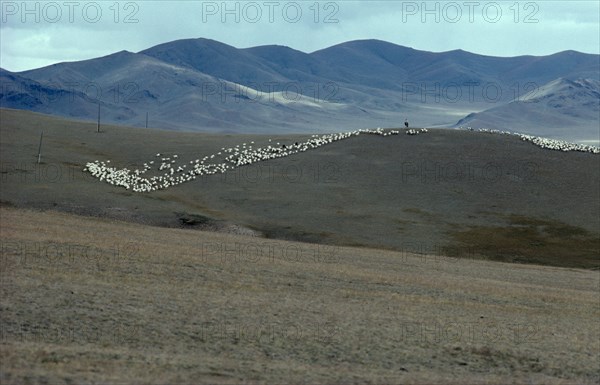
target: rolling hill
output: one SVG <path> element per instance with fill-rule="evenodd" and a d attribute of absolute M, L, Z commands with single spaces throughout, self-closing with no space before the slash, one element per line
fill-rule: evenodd
<path fill-rule="evenodd" d="M 226 234 L 144 226 L 140 224 L 48 211 L 12 208 L 0 206 L 2 247 L 0 296 L 2 328 L 0 378 L 3 384 L 47 383 L 110 384 L 137 383 L 153 384 L 180 383 L 244 384 L 253 383 L 321 384 L 344 383 L 474 384 L 597 384 L 598 296 L 598 271 L 491 262 L 361 248 L 335 247 Z"/>
<path fill-rule="evenodd" d="M 598 235 L 600 231 L 600 173 L 597 154 L 545 150 L 515 137 L 453 130 L 433 130 L 417 136 L 359 136 L 288 157 L 241 167 L 225 174 L 211 175 L 166 190 L 140 194 L 106 184 L 82 171 L 86 163 L 94 160 L 111 161 L 115 167 L 140 168 L 143 163 L 156 159 L 157 152 L 166 156 L 177 155 L 183 164 L 241 143 L 255 141 L 257 145 L 267 144 L 269 138 L 284 144 L 306 139 L 307 135 L 240 135 L 189 133 L 103 125 L 101 133 L 97 133 L 95 124 L 70 121 L 14 110 L 1 110 L 1 153 L 3 185 L 0 201 L 19 207 L 53 209 L 80 214 L 127 220 L 158 226 L 240 231 L 264 237 L 336 245 L 369 247 L 497 260 L 593 268 L 598 266 Z M 41 166 L 35 165 L 40 131 L 45 133 Z"/>
<path fill-rule="evenodd" d="M 58 82 L 41 83 L 4 70 L 0 68 L 0 82 L 2 86 L 2 107 L 31 110 L 43 113 L 75 118 L 98 116 L 98 101 L 89 97 L 86 93 L 78 91 L 72 87 L 69 88 Z M 100 103 L 105 119 L 115 122 L 129 120 L 137 114 L 132 109 L 122 105 L 101 101 Z"/>
<path fill-rule="evenodd" d="M 97 107 L 84 105 L 101 103 L 108 111 L 103 117 L 106 123 L 122 123 L 143 127 L 148 113 L 151 127 L 211 132 L 288 133 L 327 132 L 342 126 L 350 129 L 380 126 L 394 126 L 408 118 L 414 126 L 449 127 L 465 116 L 502 106 L 530 91 L 532 85 L 537 88 L 558 79 L 600 79 L 598 56 L 569 51 L 542 57 L 525 56 L 509 58 L 489 57 L 458 50 L 438 53 L 427 52 L 376 40 L 351 41 L 311 53 L 305 53 L 286 47 L 273 45 L 240 49 L 210 39 L 186 39 L 161 44 L 136 53 L 123 51 L 103 57 L 79 62 L 63 63 L 15 74 L 2 70 L 3 91 L 0 95 L 0 106 L 95 121 Z M 78 94 L 77 102 L 64 101 L 50 105 L 28 104 L 27 90 L 31 82 L 40 83 L 42 95 L 60 92 Z M 579 131 L 597 127 L 598 120 L 582 120 L 576 128 L 548 132 L 571 141 Z M 527 133 L 539 132 L 539 116 L 520 115 L 519 129 Z M 563 110 L 548 110 L 548 117 L 563 115 Z M 23 91 L 17 97 L 14 89 Z"/>
<path fill-rule="evenodd" d="M 0 109 L 0 326 L 0 382 L 14 384 L 45 383 L 223 383 L 290 383 L 537 384 L 598 384 L 600 204 L 600 171 L 597 153 L 551 151 L 511 136 L 461 130 L 432 129 L 417 135 L 361 135 L 291 156 L 242 167 L 229 173 L 208 176 L 165 190 L 140 195 L 103 182 L 82 171 L 86 163 L 98 158 L 119 167 L 136 168 L 150 160 L 176 156 L 184 163 L 241 143 L 293 143 L 310 135 L 213 134 L 105 125 L 96 133 L 96 124 L 12 109 Z M 44 132 L 41 163 L 36 163 L 40 132 Z"/>
<path fill-rule="evenodd" d="M 578 141 L 592 143 L 598 145 L 600 141 L 600 81 L 592 79 L 583 79 L 571 80 L 559 78 L 533 90 L 511 102 L 477 113 L 472 114 L 458 122 L 457 126 L 466 126 L 485 127 L 495 129 L 510 127 L 517 131 L 527 130 L 533 134 L 557 138 L 565 136 L 565 132 L 569 131 L 571 137 Z M 535 120 L 537 124 L 534 128 L 528 124 L 527 120 L 523 121 L 522 116 L 527 116 L 529 120 Z M 597 122 L 596 126 L 590 123 Z"/>

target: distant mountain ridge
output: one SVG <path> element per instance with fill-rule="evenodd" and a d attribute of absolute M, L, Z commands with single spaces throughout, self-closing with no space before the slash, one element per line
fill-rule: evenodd
<path fill-rule="evenodd" d="M 457 126 L 472 126 L 499 129 L 510 127 L 517 131 L 527 131 L 533 134 L 551 137 L 559 137 L 567 133 L 574 141 L 593 141 L 597 146 L 600 142 L 600 81 L 593 79 L 578 79 L 573 81 L 568 79 L 559 78 L 529 92 L 515 100 L 487 110 L 469 115 L 457 123 Z M 522 121 L 521 116 L 527 116 L 538 123 L 535 127 L 528 127 Z"/>
<path fill-rule="evenodd" d="M 241 132 L 317 132 L 379 126 L 397 126 L 407 118 L 416 126 L 454 126 L 463 117 L 479 115 L 477 122 L 485 126 L 484 111 L 505 106 L 527 94 L 533 88 L 539 90 L 557 79 L 600 81 L 600 55 L 566 51 L 547 56 L 523 56 L 508 58 L 484 56 L 458 50 L 438 53 L 422 51 L 377 40 L 350 41 L 307 54 L 285 46 L 271 45 L 240 49 L 213 40 L 200 38 L 179 40 L 158 45 L 136 53 L 125 51 L 90 60 L 62 63 L 18 73 L 0 71 L 0 106 L 95 120 L 98 101 L 107 122 L 142 126 L 147 112 L 150 117 L 150 126 L 186 130 Z M 519 127 L 534 129 L 535 122 L 522 115 Z M 61 91 L 69 101 L 60 103 L 46 96 Z M 40 96 L 39 102 L 32 103 L 31 88 L 35 83 Z M 579 112 L 583 126 L 589 114 Z M 589 121 L 589 127 L 597 126 L 597 122 Z M 570 98 L 566 88 L 562 97 Z M 560 107 L 555 113 L 565 113 Z"/>

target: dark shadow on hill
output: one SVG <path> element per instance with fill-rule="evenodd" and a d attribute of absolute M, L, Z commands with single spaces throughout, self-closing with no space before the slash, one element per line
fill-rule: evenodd
<path fill-rule="evenodd" d="M 472 258 L 514 263 L 523 263 L 575 268 L 600 269 L 600 237 L 582 228 L 566 224 L 559 221 L 535 218 L 513 214 L 506 218 L 509 223 L 505 226 L 470 226 L 449 232 L 455 242 L 448 246 L 449 256 Z"/>

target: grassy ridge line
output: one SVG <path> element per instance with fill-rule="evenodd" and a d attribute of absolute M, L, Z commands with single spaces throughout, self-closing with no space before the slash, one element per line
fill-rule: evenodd
<path fill-rule="evenodd" d="M 451 383 L 476 384 L 483 383 L 584 384 L 597 382 L 598 301 L 598 274 L 584 270 L 508 264 L 352 248 L 321 248 L 322 255 L 333 252 L 336 258 L 314 260 L 315 245 L 205 232 L 150 227 L 119 221 L 1 207 L 0 239 L 3 247 L 0 294 L 2 301 L 2 383 L 48 382 L 53 383 L 140 383 L 306 383 Z M 267 242 L 274 252 L 258 259 L 255 246 Z M 296 259 L 284 251 L 302 250 L 305 258 Z M 18 243 L 26 247 L 19 254 Z"/>

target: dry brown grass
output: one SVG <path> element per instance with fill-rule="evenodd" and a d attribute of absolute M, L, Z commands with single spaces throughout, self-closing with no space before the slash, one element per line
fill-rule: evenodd
<path fill-rule="evenodd" d="M 114 166 L 136 168 L 153 159 L 156 153 L 177 154 L 183 163 L 244 142 L 255 141 L 257 146 L 267 145 L 270 136 L 191 133 L 104 125 L 102 134 L 98 134 L 94 123 L 79 122 L 23 111 L 0 109 L 0 201 L 24 208 L 50 209 L 84 215 L 110 218 L 167 227 L 182 227 L 181 218 L 208 218 L 209 225 L 197 224 L 198 228 L 237 225 L 252 229 L 270 238 L 344 246 L 357 246 L 413 252 L 595 269 L 600 262 L 597 240 L 600 236 L 600 174 L 598 155 L 545 150 L 512 137 L 439 129 L 417 136 L 400 135 L 388 137 L 364 135 L 292 156 L 245 166 L 223 174 L 203 177 L 170 189 L 147 194 L 138 194 L 101 182 L 82 171 L 86 163 L 95 160 L 110 160 Z M 272 136 L 274 142 L 289 143 L 308 139 L 308 135 L 282 135 Z M 42 165 L 36 164 L 41 129 L 44 133 Z"/>
<path fill-rule="evenodd" d="M 595 271 L 416 255 L 387 251 L 323 246 L 196 231 L 152 227 L 104 219 L 1 207 L 1 383 L 34 383 L 333 383 L 582 384 L 599 382 L 599 275 Z"/>

